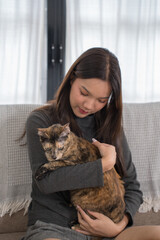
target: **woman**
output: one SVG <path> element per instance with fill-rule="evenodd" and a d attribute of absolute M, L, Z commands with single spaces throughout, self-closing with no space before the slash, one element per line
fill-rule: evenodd
<path fill-rule="evenodd" d="M 90 239 L 89 235 L 101 236 L 105 239 L 127 240 L 136 239 L 160 239 L 160 229 L 158 226 L 142 227 L 128 227 L 133 225 L 133 217 L 142 202 L 142 194 L 139 188 L 139 184 L 136 178 L 136 171 L 131 159 L 131 156 L 125 136 L 122 129 L 122 105 L 121 76 L 119 64 L 117 59 L 111 52 L 106 49 L 100 48 L 92 48 L 82 54 L 71 67 L 65 77 L 56 95 L 56 98 L 44 106 L 31 113 L 26 123 L 27 141 L 28 149 L 33 176 L 32 187 L 32 201 L 29 208 L 28 219 L 28 229 L 24 240 L 69 239 Z M 37 133 L 37 128 L 44 128 L 56 123 L 64 124 L 69 122 L 72 131 L 76 134 L 85 138 L 91 142 L 93 137 L 98 140 L 93 142 L 99 149 L 102 157 L 93 162 L 90 162 L 73 166 L 62 167 L 52 172 L 42 180 L 36 181 L 34 177 L 37 169 L 47 161 Z M 120 223 L 116 224 L 107 217 L 102 214 L 89 211 L 95 218 L 93 221 L 78 205 L 76 209 L 70 205 L 70 199 L 69 190 L 91 187 L 99 187 L 103 186 L 103 172 L 110 170 L 114 166 L 124 181 L 125 191 L 125 201 L 126 207 L 124 217 Z M 78 218 L 81 229 L 72 229 L 72 223 Z"/>

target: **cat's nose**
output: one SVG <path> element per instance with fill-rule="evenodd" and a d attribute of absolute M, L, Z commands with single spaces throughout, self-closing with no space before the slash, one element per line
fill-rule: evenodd
<path fill-rule="evenodd" d="M 53 152 L 52 155 L 52 159 L 56 159 L 56 156 Z"/>

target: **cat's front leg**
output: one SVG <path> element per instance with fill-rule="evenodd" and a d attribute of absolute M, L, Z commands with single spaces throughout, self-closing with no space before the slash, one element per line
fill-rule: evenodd
<path fill-rule="evenodd" d="M 40 180 L 44 178 L 48 173 L 60 167 L 65 166 L 66 166 L 66 163 L 63 161 L 59 160 L 57 161 L 53 161 L 43 164 L 45 165 L 40 166 L 36 172 L 35 176 L 36 180 Z"/>
<path fill-rule="evenodd" d="M 48 174 L 50 170 L 45 166 L 47 164 L 45 164 L 41 166 L 37 169 L 35 176 L 36 181 L 37 180 L 41 180 L 42 179 Z"/>

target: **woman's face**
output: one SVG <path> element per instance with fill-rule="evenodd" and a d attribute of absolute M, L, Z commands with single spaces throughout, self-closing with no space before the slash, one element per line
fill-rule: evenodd
<path fill-rule="evenodd" d="M 70 104 L 72 109 L 74 113 L 77 117 L 83 118 L 91 114 L 93 114 L 101 110 L 107 103 L 107 102 L 112 90 L 109 82 L 108 81 L 104 81 L 100 79 L 96 78 L 92 78 L 86 79 L 77 78 L 71 83 L 70 98 Z"/>

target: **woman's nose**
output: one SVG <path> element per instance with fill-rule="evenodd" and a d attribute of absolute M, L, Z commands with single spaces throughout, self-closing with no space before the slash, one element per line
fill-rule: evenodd
<path fill-rule="evenodd" d="M 88 99 L 90 100 L 86 100 L 84 103 L 84 107 L 86 110 L 90 110 L 94 109 L 95 102 L 94 99 Z"/>

